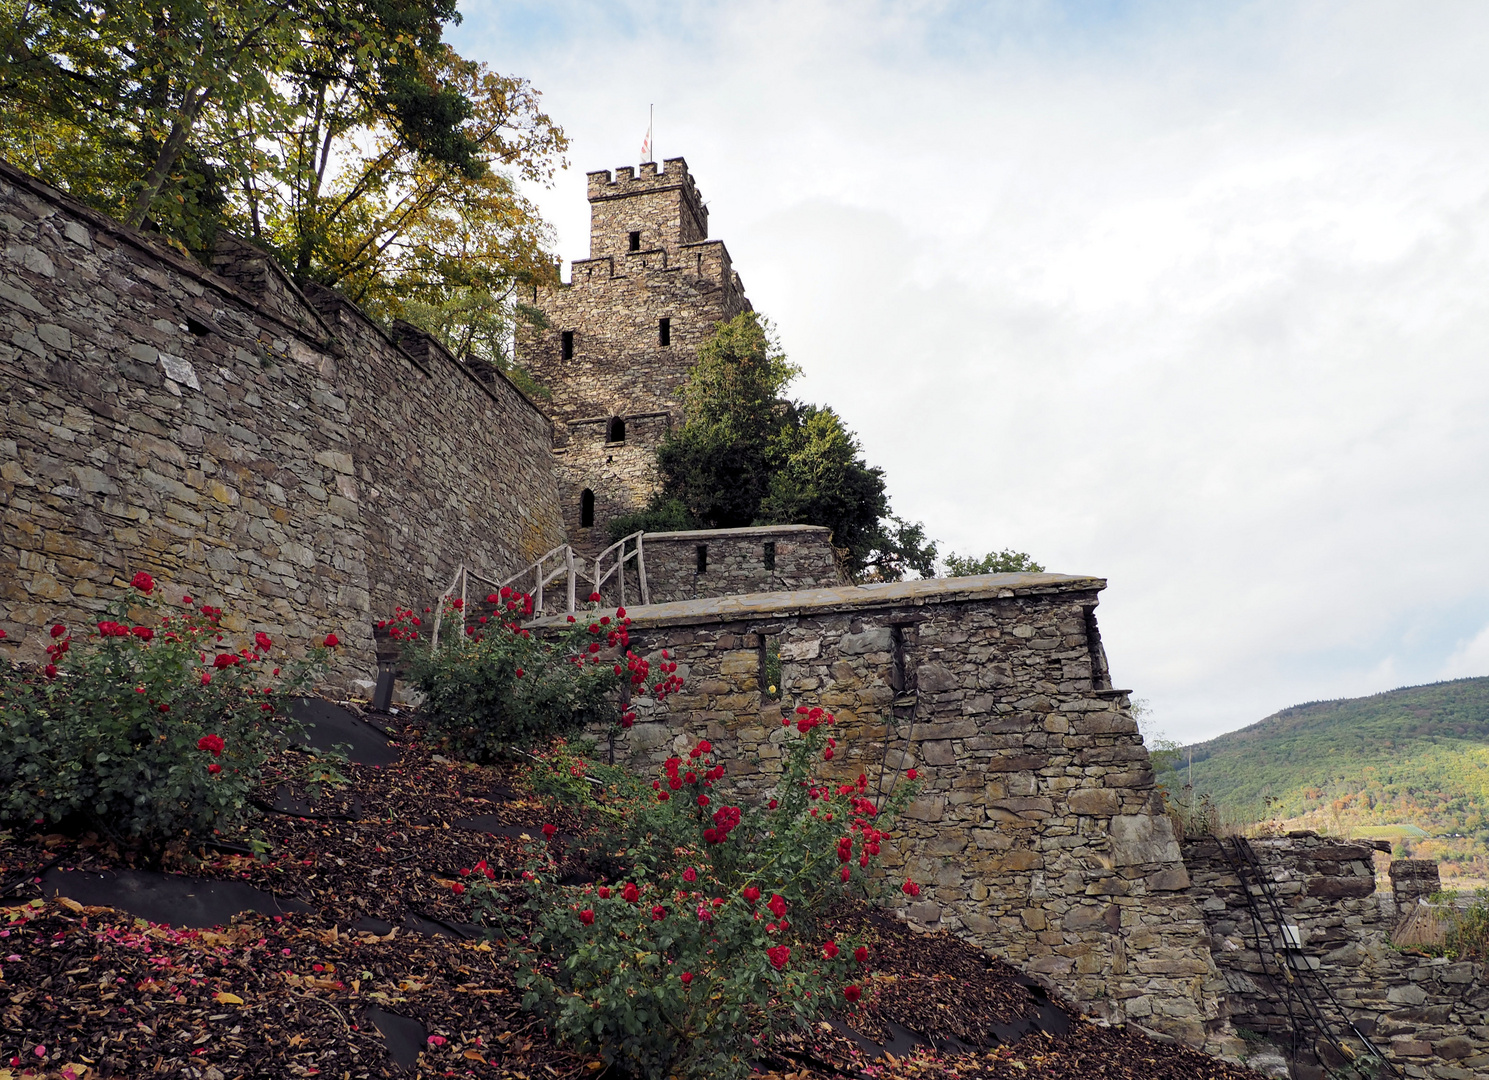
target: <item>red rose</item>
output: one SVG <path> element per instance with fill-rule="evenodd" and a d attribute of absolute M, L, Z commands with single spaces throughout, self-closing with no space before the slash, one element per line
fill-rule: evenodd
<path fill-rule="evenodd" d="M 658 921 L 664 918 L 666 914 L 665 909 L 660 905 L 655 905 L 651 910 L 651 915 L 654 921 Z"/>
<path fill-rule="evenodd" d="M 579 914 L 580 921 L 585 925 L 593 925 L 595 918 L 595 912 L 591 909 L 584 909 Z"/>
<path fill-rule="evenodd" d="M 598 602 L 602 599 L 600 593 L 596 592 L 592 592 L 587 599 L 591 602 Z"/>
<path fill-rule="evenodd" d="M 462 883 L 457 882 L 452 885 L 452 890 L 456 895 L 460 895 L 466 890 Z"/>
<path fill-rule="evenodd" d="M 208 773 L 214 775 L 221 772 L 221 765 L 215 762 L 208 764 Z"/>
<path fill-rule="evenodd" d="M 849 881 L 851 876 L 851 867 L 844 865 L 840 871 L 840 880 L 845 883 Z"/>
<path fill-rule="evenodd" d="M 700 794 L 697 798 L 697 806 L 706 808 L 710 803 L 710 799 L 708 795 L 704 794 Z"/>
<path fill-rule="evenodd" d="M 542 830 L 545 839 L 551 840 L 557 831 L 556 827 L 552 823 L 543 825 Z"/>
<path fill-rule="evenodd" d="M 767 954 L 771 964 L 777 970 L 783 970 L 789 961 L 790 953 L 789 945 L 777 945 L 767 950 Z"/>
<path fill-rule="evenodd" d="M 866 946 L 860 945 L 854 951 L 854 957 L 857 962 L 862 963 L 867 963 L 869 952 Z"/>
<path fill-rule="evenodd" d="M 844 988 L 844 997 L 851 1003 L 855 1003 L 860 999 L 861 991 L 859 987 L 855 985 L 849 985 Z"/>
<path fill-rule="evenodd" d="M 272 646 L 272 639 L 265 633 L 261 631 L 255 634 L 255 646 L 256 650 L 265 652 L 269 651 Z"/>
<path fill-rule="evenodd" d="M 339 644 L 339 640 L 335 634 L 331 633 L 326 636 L 324 640 L 324 645 L 329 648 L 336 648 Z"/>
<path fill-rule="evenodd" d="M 214 757 L 220 755 L 225 745 L 223 738 L 219 735 L 215 734 L 209 734 L 200 738 L 197 745 L 198 749 L 212 753 Z"/>
<path fill-rule="evenodd" d="M 626 611 L 624 607 L 619 607 L 616 612 L 617 618 L 622 618 L 622 619 L 626 617 Z"/>
<path fill-rule="evenodd" d="M 778 893 L 774 893 L 767 904 L 768 909 L 778 918 L 783 917 L 787 909 L 787 904 L 783 897 Z"/>
<path fill-rule="evenodd" d="M 693 976 L 691 972 L 684 972 L 680 975 L 680 979 L 684 985 L 690 984 L 693 980 Z"/>
<path fill-rule="evenodd" d="M 697 873 L 696 869 L 690 866 L 682 872 L 682 877 L 684 881 L 691 883 L 697 881 Z"/>
<path fill-rule="evenodd" d="M 832 760 L 834 753 L 834 748 L 829 747 L 824 750 L 823 755 L 824 760 Z"/>
<path fill-rule="evenodd" d="M 902 893 L 913 898 L 920 894 L 920 886 L 911 880 L 907 880 L 902 886 Z"/>
<path fill-rule="evenodd" d="M 746 887 L 742 890 L 742 894 L 748 903 L 752 905 L 756 903 L 761 895 L 761 889 L 752 885 Z"/>
<path fill-rule="evenodd" d="M 658 801 L 665 802 L 670 799 L 670 792 L 664 790 L 658 793 Z"/>
<path fill-rule="evenodd" d="M 918 772 L 914 767 L 907 770 L 906 777 L 912 781 L 918 778 Z"/>
<path fill-rule="evenodd" d="M 54 624 L 50 630 L 50 636 L 55 639 L 61 637 L 66 631 L 65 625 L 59 624 Z"/>
<path fill-rule="evenodd" d="M 131 583 L 133 587 L 148 595 L 156 585 L 153 579 L 147 572 L 141 571 L 134 575 Z"/>
<path fill-rule="evenodd" d="M 154 632 L 152 628 L 143 626 L 136 626 L 131 629 L 130 633 L 141 640 L 147 642 L 153 640 Z"/>
<path fill-rule="evenodd" d="M 182 605 L 191 605 L 193 602 L 192 597 L 188 595 L 184 595 L 182 598 Z"/>
<path fill-rule="evenodd" d="M 777 809 L 778 805 L 778 801 L 775 799 L 770 799 L 768 805 L 768 809 L 773 810 Z"/>
<path fill-rule="evenodd" d="M 605 886 L 601 886 L 598 890 L 598 894 L 601 899 L 608 899 L 610 896 L 610 889 Z"/>
<path fill-rule="evenodd" d="M 639 898 L 639 890 L 635 883 L 627 883 L 622 890 L 622 897 L 626 902 L 635 903 Z"/>
<path fill-rule="evenodd" d="M 829 959 L 833 959 L 837 957 L 840 951 L 838 946 L 834 941 L 829 941 L 823 947 L 823 953 L 825 958 Z"/>

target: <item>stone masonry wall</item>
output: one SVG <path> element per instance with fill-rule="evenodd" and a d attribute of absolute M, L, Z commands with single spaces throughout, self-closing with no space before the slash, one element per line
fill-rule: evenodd
<path fill-rule="evenodd" d="M 183 593 L 227 609 L 237 630 L 262 629 L 294 648 L 333 629 L 342 640 L 335 680 L 366 678 L 373 668 L 372 621 L 396 602 L 427 601 L 463 556 L 510 570 L 562 539 L 545 419 L 506 383 L 485 384 L 444 354 L 411 355 L 333 295 L 322 295 L 318 312 L 259 252 L 228 240 L 211 271 L 0 163 L 0 622 L 15 654 L 40 656 L 39 629 L 55 619 L 87 624 L 139 568 L 153 573 L 173 600 Z"/>
<path fill-rule="evenodd" d="M 565 521 L 573 544 L 592 554 L 609 543 L 604 527 L 611 518 L 640 509 L 656 488 L 655 447 L 668 428 L 682 423 L 681 393 L 701 346 L 717 324 L 751 308 L 724 244 L 707 240 L 707 214 L 684 159 L 669 159 L 660 172 L 655 164 L 642 165 L 639 176 L 629 168 L 588 174 L 592 214 L 591 258 L 574 262 L 569 286 L 535 288 L 529 300 L 545 314 L 547 327 L 520 326 L 516 344 L 517 359 L 553 396 L 543 407 L 556 421 L 555 448 L 559 456 Z M 580 528 L 580 499 L 586 488 L 595 494 L 595 521 L 592 529 Z M 625 421 L 625 444 L 605 438 L 611 417 Z M 565 334 L 571 335 L 572 357 L 563 357 Z M 630 250 L 630 233 L 640 233 L 637 250 Z M 667 342 L 662 341 L 661 320 L 668 319 Z"/>
<path fill-rule="evenodd" d="M 638 698 L 638 720 L 616 753 L 649 766 L 707 736 L 729 766 L 729 782 L 745 797 L 769 785 L 781 759 L 782 713 L 804 703 L 834 711 L 841 751 L 831 768 L 845 780 L 867 771 L 872 792 L 912 764 L 925 771 L 925 788 L 896 826 L 889 866 L 923 884 L 923 894 L 907 913 L 929 926 L 952 929 L 1050 982 L 1067 997 L 1114 1020 L 1132 1019 L 1199 1045 L 1217 1033 L 1219 984 L 1200 913 L 1184 892 L 1189 883 L 1174 836 L 1152 788 L 1153 774 L 1123 691 L 1104 689 L 1089 634 L 1101 579 L 1025 573 L 742 596 L 632 608 L 634 650 L 653 656 L 668 647 L 686 680 L 685 690 L 661 705 Z M 782 661 L 782 699 L 769 701 L 761 692 L 762 648 L 773 636 Z"/>
<path fill-rule="evenodd" d="M 735 529 L 645 534 L 643 539 L 650 598 L 653 604 L 675 601 L 749 593 L 837 587 L 849 584 L 837 561 L 830 543 L 830 530 L 819 526 L 784 525 Z M 705 571 L 698 572 L 698 546 L 707 548 Z M 773 545 L 773 568 L 767 568 L 766 545 Z"/>
<path fill-rule="evenodd" d="M 1282 837 L 1250 840 L 1287 922 L 1298 927 L 1302 948 L 1288 950 L 1265 902 L 1259 899 L 1264 918 L 1259 932 L 1233 863 L 1213 838 L 1201 838 L 1184 843 L 1184 858 L 1193 882 L 1190 894 L 1203 912 L 1211 937 L 1211 951 L 1226 981 L 1225 1008 L 1236 1027 L 1260 1033 L 1279 1046 L 1290 1050 L 1294 1028 L 1288 1009 L 1287 981 L 1281 978 L 1281 963 L 1310 968 L 1325 982 L 1349 1018 L 1406 1076 L 1461 1080 L 1489 1076 L 1489 984 L 1485 965 L 1410 954 L 1393 948 L 1389 939 L 1400 909 L 1391 896 L 1376 892 L 1371 845 L 1299 832 Z M 1322 1080 L 1345 1064 L 1312 1024 L 1298 1021 L 1300 1051 L 1291 1070 L 1296 1080 Z M 1321 1006 L 1338 1036 L 1357 1053 L 1365 1051 L 1324 996 Z M 1303 1016 L 1301 1004 L 1294 998 L 1293 1014 Z"/>

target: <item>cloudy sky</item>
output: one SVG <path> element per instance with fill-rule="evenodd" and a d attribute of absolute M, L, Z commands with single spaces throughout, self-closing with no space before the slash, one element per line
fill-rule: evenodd
<path fill-rule="evenodd" d="M 1116 682 L 1150 701 L 1154 726 L 1187 742 L 1241 726 L 1289 704 L 1489 671 L 1489 289 L 1489 6 L 1476 3 L 875 2 L 871 0 L 698 3 L 465 0 L 454 40 L 461 53 L 531 79 L 573 140 L 570 170 L 537 196 L 566 260 L 588 254 L 584 171 L 636 163 L 652 102 L 660 157 L 685 155 L 756 307 L 777 322 L 786 350 L 804 369 L 797 396 L 835 406 L 859 434 L 869 461 L 885 467 L 895 507 L 959 554 L 1014 546 L 1056 570 L 1109 578 L 1099 614 Z"/>

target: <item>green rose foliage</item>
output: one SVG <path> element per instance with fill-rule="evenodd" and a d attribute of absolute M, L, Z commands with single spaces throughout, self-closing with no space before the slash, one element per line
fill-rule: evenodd
<path fill-rule="evenodd" d="M 671 758 L 656 778 L 639 777 L 618 768 L 591 767 L 605 781 L 598 851 L 624 865 L 618 881 L 571 887 L 557 882 L 551 854 L 540 844 L 523 879 L 528 927 L 526 938 L 510 914 L 509 899 L 481 865 L 456 889 L 471 899 L 480 916 L 506 928 L 524 992 L 523 1006 L 542 1012 L 576 1052 L 597 1055 L 637 1076 L 740 1077 L 750 1074 L 752 1057 L 778 1032 L 805 1028 L 867 994 L 869 952 L 860 942 L 830 936 L 824 921 L 839 900 L 868 893 L 886 826 L 919 787 L 906 782 L 886 797 L 870 799 L 867 777 L 826 779 L 818 774 L 838 751 L 829 713 L 804 709 L 783 721 L 798 728 L 786 747 L 785 767 L 771 798 L 759 805 L 735 804 L 718 787 L 726 771 L 705 739 L 685 759 Z M 562 772 L 573 756 L 560 747 Z"/>
<path fill-rule="evenodd" d="M 621 608 L 615 616 L 601 614 L 594 603 L 572 623 L 562 621 L 539 628 L 525 627 L 519 621 L 532 615 L 532 598 L 505 588 L 468 612 L 460 600 L 446 600 L 437 648 L 422 621 L 405 609 L 379 626 L 401 643 L 410 679 L 425 696 L 422 709 L 432 732 L 444 737 L 453 751 L 472 761 L 490 762 L 511 751 L 580 730 L 591 724 L 619 722 L 628 727 L 635 715 L 617 706 L 617 693 L 628 667 L 634 692 L 646 693 L 644 662 L 638 673 L 637 659 L 626 652 L 629 622 Z"/>
<path fill-rule="evenodd" d="M 155 861 L 171 842 L 208 836 L 240 822 L 267 755 L 282 749 L 294 725 L 276 717 L 282 696 L 307 690 L 330 651 L 317 646 L 308 658 L 290 663 L 271 659 L 272 641 L 260 632 L 251 647 L 230 651 L 219 610 L 204 605 L 167 612 L 148 575 L 140 573 L 131 592 L 112 602 L 97 629 L 80 637 L 59 624 L 53 628 L 47 667 L 36 672 L 0 659 L 0 818 L 10 823 L 49 824 L 79 814 L 86 826 L 121 842 L 138 842 Z"/>

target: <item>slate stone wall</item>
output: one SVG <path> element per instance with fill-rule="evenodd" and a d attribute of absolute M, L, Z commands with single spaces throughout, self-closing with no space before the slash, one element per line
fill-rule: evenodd
<path fill-rule="evenodd" d="M 643 541 L 651 603 L 659 603 L 749 593 L 837 587 L 850 584 L 834 556 L 828 529 L 818 526 L 783 525 L 750 528 L 645 534 Z M 699 573 L 699 547 L 706 548 L 705 569 Z"/>
<path fill-rule="evenodd" d="M 1290 1072 L 1299 1080 L 1323 1080 L 1346 1064 L 1305 1016 L 1298 994 L 1289 995 L 1281 964 L 1315 971 L 1343 1009 L 1343 1017 L 1325 995 L 1314 994 L 1335 1032 L 1358 1054 L 1365 1048 L 1342 1021 L 1347 1017 L 1407 1076 L 1459 1080 L 1489 1076 L 1489 984 L 1485 965 L 1405 953 L 1392 947 L 1390 934 L 1406 904 L 1418 902 L 1410 889 L 1397 898 L 1376 891 L 1371 845 L 1302 832 L 1250 841 L 1287 923 L 1299 927 L 1300 948 L 1289 950 L 1263 896 L 1257 899 L 1263 914 L 1259 931 L 1234 865 L 1215 839 L 1203 838 L 1184 843 L 1184 860 L 1192 879 L 1191 895 L 1205 915 L 1212 953 L 1226 980 L 1225 1008 L 1236 1027 L 1261 1034 L 1278 1046 L 1290 1050 L 1295 1030 L 1300 1052 Z M 1311 986 L 1310 976 L 1294 980 Z"/>
<path fill-rule="evenodd" d="M 546 419 L 504 380 L 484 382 L 441 351 L 407 352 L 331 293 L 310 304 L 262 253 L 228 240 L 209 269 L 68 199 L 11 167 L 0 164 L 0 626 L 20 656 L 40 656 L 40 628 L 57 619 L 86 625 L 139 568 L 152 572 L 173 599 L 185 592 L 230 611 L 235 632 L 262 629 L 294 648 L 334 630 L 343 643 L 334 680 L 366 678 L 373 670 L 372 621 L 395 603 L 428 602 L 464 555 L 507 572 L 562 540 Z"/>
<path fill-rule="evenodd" d="M 534 289 L 529 301 L 546 315 L 546 327 L 519 326 L 516 344 L 517 360 L 553 395 L 542 407 L 556 420 L 555 442 L 566 528 L 574 546 L 592 554 L 610 543 L 604 527 L 613 517 L 640 509 L 656 488 L 655 447 L 667 430 L 682 423 L 682 392 L 701 345 L 717 325 L 751 308 L 724 244 L 707 239 L 707 213 L 683 158 L 656 165 L 590 173 L 588 193 L 592 212 L 591 258 L 573 262 L 571 284 Z M 593 527 L 582 527 L 580 512 L 583 491 L 594 492 L 596 509 Z M 625 422 L 625 441 L 606 438 L 612 417 Z M 572 357 L 563 357 L 565 334 L 572 335 Z M 660 323 L 668 319 L 668 342 L 663 344 Z M 630 250 L 630 233 L 638 232 L 638 250 Z"/>
<path fill-rule="evenodd" d="M 924 892 L 906 912 L 927 926 L 954 929 L 1050 983 L 1081 1006 L 1116 1020 L 1132 1019 L 1201 1045 L 1218 1033 L 1218 983 L 1201 914 L 1185 893 L 1189 882 L 1171 826 L 1154 793 L 1152 771 L 1124 691 L 1106 689 L 1092 615 L 1103 580 L 1026 573 L 742 596 L 633 608 L 633 649 L 656 658 L 665 646 L 679 662 L 686 689 L 660 706 L 638 698 L 638 722 L 616 749 L 620 756 L 650 767 L 706 736 L 729 764 L 729 781 L 744 798 L 770 784 L 790 732 L 780 720 L 800 703 L 834 711 L 842 750 L 828 770 L 847 781 L 866 771 L 872 791 L 886 789 L 910 766 L 924 771 L 924 789 L 896 826 L 889 871 L 921 882 Z M 773 637 L 782 662 L 780 700 L 761 694 L 762 647 Z"/>

